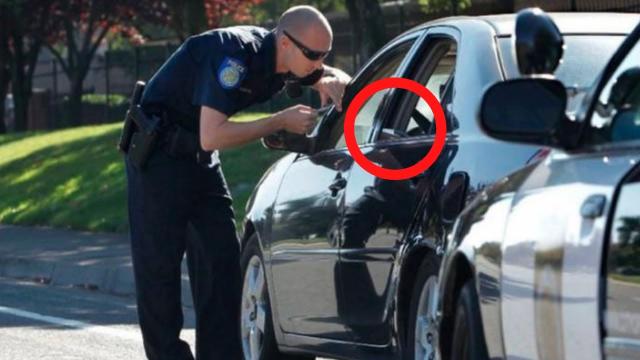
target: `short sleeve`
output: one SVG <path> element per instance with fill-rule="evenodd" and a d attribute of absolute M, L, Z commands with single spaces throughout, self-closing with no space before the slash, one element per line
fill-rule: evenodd
<path fill-rule="evenodd" d="M 204 58 L 198 65 L 199 69 L 196 69 L 194 89 L 192 101 L 193 105 L 210 107 L 230 116 L 235 113 L 238 100 L 239 93 L 238 89 L 247 72 L 247 67 L 244 61 L 238 57 L 226 56 L 214 56 L 213 53 L 209 56 Z"/>

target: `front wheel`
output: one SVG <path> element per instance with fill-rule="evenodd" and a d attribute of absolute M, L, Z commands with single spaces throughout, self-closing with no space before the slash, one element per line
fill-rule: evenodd
<path fill-rule="evenodd" d="M 451 347 L 451 360 L 481 360 L 488 359 L 488 354 L 484 339 L 478 304 L 478 299 L 472 278 L 465 283 L 460 292 L 454 317 L 454 323 Z"/>
<path fill-rule="evenodd" d="M 264 263 L 257 237 L 254 233 L 249 240 L 241 255 L 241 268 L 243 272 L 243 282 L 240 324 L 243 354 L 244 360 L 311 360 L 315 357 L 287 355 L 280 353 L 276 343 L 266 279 Z"/>
<path fill-rule="evenodd" d="M 437 326 L 436 315 L 438 275 L 440 259 L 434 255 L 430 255 L 425 258 L 419 268 L 411 299 L 410 317 L 409 326 L 407 333 L 407 360 L 430 360 L 435 359 L 436 354 L 437 334 Z"/>

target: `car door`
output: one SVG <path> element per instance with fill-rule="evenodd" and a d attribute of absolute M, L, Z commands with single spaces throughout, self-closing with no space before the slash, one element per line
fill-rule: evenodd
<path fill-rule="evenodd" d="M 589 107 L 594 114 L 584 117 L 587 122 L 586 135 L 579 148 L 570 152 L 555 150 L 533 170 L 514 197 L 502 246 L 502 324 L 506 356 L 516 358 L 553 358 L 600 359 L 603 352 L 617 358 L 637 358 L 640 335 L 638 311 L 634 297 L 636 286 L 633 276 L 629 276 L 627 264 L 638 264 L 638 257 L 633 257 L 633 246 L 626 240 L 633 231 L 633 219 L 639 214 L 633 177 L 620 194 L 612 229 L 615 234 L 607 250 L 606 241 L 608 212 L 613 208 L 614 190 L 639 160 L 638 143 L 640 139 L 639 82 L 635 81 L 636 95 L 622 106 L 615 105 L 611 95 L 623 72 L 640 64 L 640 49 L 636 45 L 619 67 L 620 53 L 614 54 L 613 61 L 605 70 L 602 83 L 596 89 L 595 104 Z M 608 255 L 608 278 L 605 285 L 602 280 L 602 263 Z M 601 346 L 603 319 L 605 326 L 605 348 Z M 606 316 L 602 317 L 602 306 L 606 306 Z M 640 28 L 634 31 L 637 40 Z"/>
<path fill-rule="evenodd" d="M 623 181 L 616 195 L 615 211 L 608 232 L 608 240 L 604 270 L 606 281 L 602 283 L 604 312 L 602 318 L 604 325 L 604 352 L 607 357 L 623 359 L 636 359 L 640 357 L 640 206 L 638 202 L 640 195 L 640 170 L 637 165 Z M 633 154 L 627 159 L 627 167 L 632 167 L 640 161 L 640 88 L 640 25 L 629 38 L 637 41 L 605 86 L 598 102 L 601 106 L 594 116 L 600 126 L 594 138 L 602 141 L 604 146 L 610 147 Z"/>
<path fill-rule="evenodd" d="M 623 359 L 637 359 L 640 355 L 640 207 L 637 202 L 640 197 L 640 172 L 637 170 L 626 179 L 618 194 L 615 212 L 609 233 L 610 242 L 607 247 L 606 272 L 606 300 L 603 304 L 606 306 L 604 351 L 607 356 Z"/>
<path fill-rule="evenodd" d="M 339 300 L 341 287 L 338 263 L 340 234 L 345 188 L 348 182 L 353 161 L 343 142 L 343 116 L 332 109 L 322 121 L 318 137 L 317 152 L 311 156 L 299 155 L 287 171 L 280 186 L 273 212 L 273 220 L 270 269 L 272 273 L 274 300 L 280 325 L 286 333 L 343 340 L 351 340 L 345 329 L 342 310 Z M 377 79 L 394 75 L 420 33 L 413 33 L 393 42 L 384 49 L 354 78 L 351 87 L 357 89 Z M 368 141 L 374 122 L 374 116 L 383 99 L 382 95 L 375 96 L 361 109 L 356 122 L 356 135 L 360 144 Z"/>
<path fill-rule="evenodd" d="M 340 267 L 344 289 L 339 295 L 339 306 L 347 327 L 356 342 L 375 345 L 386 345 L 391 339 L 390 325 L 391 321 L 389 307 L 393 300 L 392 277 L 393 266 L 398 250 L 420 200 L 431 186 L 442 186 L 441 175 L 452 155 L 452 147 L 447 145 L 436 163 L 423 174 L 409 179 L 392 181 L 379 178 L 368 173 L 357 164 L 353 166 L 345 193 L 345 209 L 342 233 Z M 411 93 L 393 90 L 388 92 L 385 107 L 379 109 L 378 116 L 381 121 L 370 141 L 360 147 L 367 158 L 383 167 L 396 169 L 411 166 L 424 157 L 434 141 L 435 130 L 433 114 L 424 100 Z M 452 93 L 454 71 L 456 56 L 456 41 L 453 37 L 434 32 L 425 33 L 414 47 L 407 62 L 399 75 L 423 83 L 440 101 Z"/>

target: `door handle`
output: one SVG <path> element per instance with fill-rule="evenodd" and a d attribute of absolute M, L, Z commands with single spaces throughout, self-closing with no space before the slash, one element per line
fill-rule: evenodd
<path fill-rule="evenodd" d="M 333 197 L 337 196 L 337 193 L 341 190 L 345 188 L 347 184 L 347 180 L 339 175 L 334 180 L 330 186 L 328 187 L 331 192 L 331 196 Z"/>

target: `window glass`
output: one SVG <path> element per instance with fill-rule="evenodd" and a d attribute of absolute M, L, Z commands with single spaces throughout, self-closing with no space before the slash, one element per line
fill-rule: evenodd
<path fill-rule="evenodd" d="M 424 83 L 426 88 L 438 99 L 446 113 L 450 106 L 453 90 L 453 79 L 456 56 L 455 44 L 451 42 L 449 50 L 439 59 L 435 68 Z M 418 99 L 415 108 L 411 114 L 409 121 L 404 131 L 410 136 L 425 135 L 430 135 L 435 134 L 435 130 L 434 115 L 427 103 L 420 97 L 416 95 L 411 95 Z"/>
<path fill-rule="evenodd" d="M 374 122 L 376 112 L 382 104 L 382 101 L 389 89 L 378 92 L 370 97 L 357 114 L 355 121 L 355 134 L 358 145 L 366 143 Z M 361 88 L 377 80 L 393 76 L 394 75 L 413 44 L 413 40 L 398 45 L 393 51 L 391 55 L 382 60 L 383 64 L 372 64 L 371 67 L 375 69 L 362 75 L 369 78 L 364 82 Z M 344 113 L 337 122 L 337 126 L 334 129 L 334 137 L 339 139 L 334 148 L 341 148 L 346 147 L 343 131 L 344 117 Z"/>
<path fill-rule="evenodd" d="M 616 142 L 631 141 L 640 139 L 640 43 L 636 43 L 615 72 L 610 78 L 599 95 L 591 121 L 593 129 L 593 139 L 595 143 L 606 142 Z"/>

